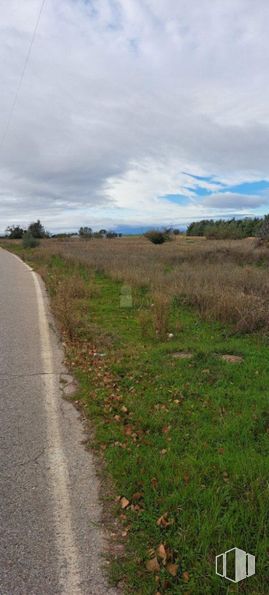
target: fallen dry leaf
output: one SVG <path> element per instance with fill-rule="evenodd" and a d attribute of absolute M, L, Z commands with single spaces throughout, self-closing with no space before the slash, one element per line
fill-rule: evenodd
<path fill-rule="evenodd" d="M 121 506 L 122 509 L 126 509 L 129 505 L 130 503 L 128 499 L 123 496 L 123 497 L 120 498 L 120 502 Z"/>
<path fill-rule="evenodd" d="M 135 492 L 132 496 L 132 501 L 137 501 L 141 499 L 143 499 L 144 495 L 142 492 Z"/>
<path fill-rule="evenodd" d="M 161 527 L 166 527 L 170 525 L 170 523 L 168 519 L 168 513 L 166 513 L 160 517 L 157 521 L 157 525 Z"/>
<path fill-rule="evenodd" d="M 171 576 L 176 577 L 178 573 L 179 566 L 178 564 L 170 563 L 165 567 Z"/>
<path fill-rule="evenodd" d="M 146 567 L 148 571 L 153 572 L 159 572 L 160 568 L 160 566 L 157 557 L 155 557 L 152 559 L 147 561 L 146 563 Z"/>
<path fill-rule="evenodd" d="M 183 571 L 182 577 L 184 582 L 189 582 L 190 578 L 189 573 L 185 571 L 184 573 Z"/>
<path fill-rule="evenodd" d="M 170 425 L 167 425 L 162 428 L 162 433 L 168 433 L 170 431 L 171 427 Z"/>
<path fill-rule="evenodd" d="M 157 549 L 156 552 L 158 557 L 162 559 L 162 560 L 166 560 L 167 556 L 166 550 L 164 545 L 162 544 L 160 544 Z"/>
<path fill-rule="evenodd" d="M 133 427 L 130 425 L 126 425 L 123 430 L 124 434 L 127 436 L 131 436 L 133 432 Z"/>

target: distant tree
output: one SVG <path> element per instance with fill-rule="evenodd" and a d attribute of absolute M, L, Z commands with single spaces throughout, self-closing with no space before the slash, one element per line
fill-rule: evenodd
<path fill-rule="evenodd" d="M 167 241 L 171 239 L 170 235 L 168 231 L 166 231 L 154 230 L 147 231 L 144 235 L 148 240 L 155 244 L 162 244 Z"/>
<path fill-rule="evenodd" d="M 257 237 L 262 241 L 268 241 L 269 239 L 269 215 L 265 215 L 264 217 L 261 225 L 257 231 Z"/>
<path fill-rule="evenodd" d="M 115 238 L 117 237 L 117 233 L 113 231 L 108 231 L 106 234 L 106 238 L 111 239 Z"/>
<path fill-rule="evenodd" d="M 172 230 L 172 233 L 175 235 L 180 235 L 180 233 L 181 233 L 179 229 L 176 228 Z"/>
<path fill-rule="evenodd" d="M 108 232 L 104 229 L 102 229 L 99 231 L 99 235 L 100 234 L 105 236 L 107 233 Z"/>
<path fill-rule="evenodd" d="M 28 232 L 30 233 L 32 237 L 40 239 L 46 237 L 46 232 L 43 226 L 40 221 L 41 220 L 37 220 L 37 221 L 30 224 L 28 228 Z"/>
<path fill-rule="evenodd" d="M 79 232 L 79 236 L 83 238 L 91 238 L 93 234 L 92 230 L 93 229 L 87 226 L 83 226 L 85 227 L 80 227 Z"/>
<path fill-rule="evenodd" d="M 19 225 L 14 225 L 12 226 L 8 226 L 6 229 L 6 233 L 7 233 L 9 238 L 12 239 L 20 239 L 23 237 L 24 231 Z"/>

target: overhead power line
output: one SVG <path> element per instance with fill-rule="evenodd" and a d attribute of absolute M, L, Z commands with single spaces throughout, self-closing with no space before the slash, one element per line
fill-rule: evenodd
<path fill-rule="evenodd" d="M 34 43 L 41 18 L 46 2 L 46 0 L 42 0 L 36 23 L 31 38 L 30 43 L 25 59 L 23 67 L 18 83 L 15 93 L 13 101 L 11 105 L 6 124 L 1 140 L 0 145 L 0 150 L 2 150 L 9 131 L 13 116 L 16 106 L 20 91 L 30 59 Z"/>

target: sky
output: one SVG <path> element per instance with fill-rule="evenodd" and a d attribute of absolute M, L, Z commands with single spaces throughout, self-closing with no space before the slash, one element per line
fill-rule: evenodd
<path fill-rule="evenodd" d="M 0 232 L 12 224 L 27 225 L 38 217 L 51 232 L 76 230 L 82 225 L 88 225 L 94 229 L 105 228 L 172 225 L 181 227 L 194 219 L 260 215 L 269 212 L 269 4 L 267 0 L 138 0 L 46 0 L 30 56 L 13 111 L 13 105 L 42 2 L 38 0 L 0 0 L 0 58 L 1 70 L 0 119 Z"/>

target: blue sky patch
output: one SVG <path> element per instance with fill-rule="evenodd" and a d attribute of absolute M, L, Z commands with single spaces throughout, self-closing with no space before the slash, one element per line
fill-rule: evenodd
<path fill-rule="evenodd" d="M 264 191 L 269 188 L 269 181 L 263 180 L 258 180 L 260 181 L 240 183 L 239 185 L 229 186 L 225 189 L 236 193 L 242 194 L 246 194 L 250 195 L 253 194 L 255 195 L 260 193 Z"/>
<path fill-rule="evenodd" d="M 206 188 L 201 187 L 197 186 L 193 187 L 190 186 L 186 187 L 188 186 L 184 187 L 189 191 L 195 192 L 194 193 L 198 196 L 207 196 L 211 194 L 212 194 L 213 191 Z"/>
<path fill-rule="evenodd" d="M 188 197 L 178 194 L 168 194 L 161 197 L 162 198 L 168 201 L 176 204 L 185 205 L 189 204 L 189 202 L 190 202 Z"/>

